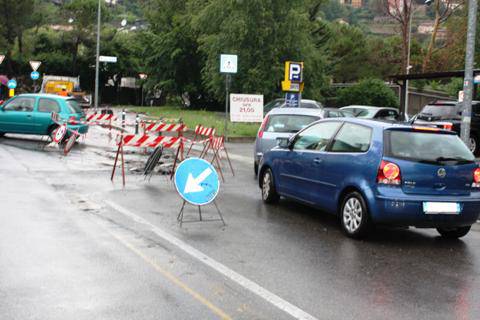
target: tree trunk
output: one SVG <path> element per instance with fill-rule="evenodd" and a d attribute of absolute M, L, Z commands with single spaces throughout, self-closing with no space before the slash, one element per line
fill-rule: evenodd
<path fill-rule="evenodd" d="M 426 72 L 432 56 L 433 52 L 439 27 L 440 27 L 440 19 L 441 21 L 440 12 L 440 2 L 437 0 L 435 2 L 435 19 L 432 34 L 430 40 L 425 57 L 424 58 L 422 66 L 422 72 Z"/>

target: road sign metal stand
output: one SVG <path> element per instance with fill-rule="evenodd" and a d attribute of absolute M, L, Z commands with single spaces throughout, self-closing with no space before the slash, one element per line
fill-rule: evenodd
<path fill-rule="evenodd" d="M 225 227 L 227 225 L 226 224 L 223 218 L 223 216 L 215 200 L 213 201 L 212 201 L 217 211 L 219 218 L 217 219 L 204 219 L 202 215 L 202 210 L 200 205 L 196 207 L 198 207 L 199 219 L 197 220 L 184 220 L 184 217 L 185 207 L 188 202 L 184 200 L 179 213 L 177 217 L 177 221 L 179 222 L 181 228 L 183 223 L 187 223 L 208 222 L 212 222 L 221 221 Z"/>

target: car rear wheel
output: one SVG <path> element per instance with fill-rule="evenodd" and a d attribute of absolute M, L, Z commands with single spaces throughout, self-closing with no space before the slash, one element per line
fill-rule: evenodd
<path fill-rule="evenodd" d="M 465 227 L 445 228 L 437 228 L 437 230 L 443 238 L 454 239 L 460 238 L 466 235 L 467 235 L 471 228 L 471 226 L 467 226 Z"/>
<path fill-rule="evenodd" d="M 479 141 L 476 135 L 475 134 L 471 134 L 470 140 L 470 144 L 469 147 L 472 153 L 477 156 L 478 154 L 479 156 L 479 150 L 480 148 Z"/>
<path fill-rule="evenodd" d="M 280 197 L 276 191 L 274 181 L 273 174 L 270 168 L 267 168 L 263 174 L 261 178 L 262 184 L 262 197 L 263 201 L 270 204 L 278 202 Z"/>
<path fill-rule="evenodd" d="M 370 225 L 371 226 L 369 213 L 365 202 L 362 195 L 357 192 L 351 192 L 344 198 L 341 209 L 341 214 L 340 219 L 342 228 L 346 235 L 352 238 L 360 238 L 366 235 L 370 229 Z"/>

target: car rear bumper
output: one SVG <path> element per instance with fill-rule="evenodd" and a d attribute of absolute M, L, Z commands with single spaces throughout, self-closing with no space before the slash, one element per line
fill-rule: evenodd
<path fill-rule="evenodd" d="M 404 194 L 400 197 L 398 196 L 394 197 L 382 195 L 376 195 L 374 200 L 370 205 L 370 210 L 372 214 L 372 218 L 375 223 L 399 226 L 410 226 L 430 228 L 433 227 L 451 227 L 468 226 L 473 224 L 478 220 L 480 213 L 480 198 L 476 196 L 442 197 L 434 196 L 411 196 Z M 424 202 L 455 202 L 460 204 L 461 209 L 459 214 L 425 214 L 423 207 Z"/>

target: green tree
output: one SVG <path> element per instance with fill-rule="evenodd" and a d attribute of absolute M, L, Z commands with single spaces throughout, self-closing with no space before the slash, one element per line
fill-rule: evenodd
<path fill-rule="evenodd" d="M 398 99 L 394 93 L 382 80 L 376 79 L 366 79 L 361 81 L 357 84 L 351 87 L 345 88 L 340 90 L 338 96 L 338 105 L 343 106 L 355 104 L 358 105 L 366 105 L 384 107 L 398 107 Z"/>
<path fill-rule="evenodd" d="M 317 99 L 321 98 L 321 93 L 326 84 L 325 69 L 326 62 L 312 36 L 317 27 L 315 14 L 308 10 L 312 8 L 305 5 L 305 1 L 269 0 L 247 0 L 241 1 L 223 0 L 206 1 L 196 8 L 198 12 L 193 21 L 195 29 L 199 34 L 200 52 L 204 55 L 206 60 L 202 72 L 202 77 L 205 89 L 219 101 L 224 101 L 224 78 L 219 72 L 219 56 L 223 53 L 237 54 L 239 58 L 239 67 L 238 72 L 234 77 L 233 87 L 236 92 L 263 93 L 267 100 L 280 93 L 280 83 L 284 73 L 284 62 L 288 60 L 299 61 L 305 61 L 305 73 L 304 78 L 306 85 L 305 96 Z"/>

